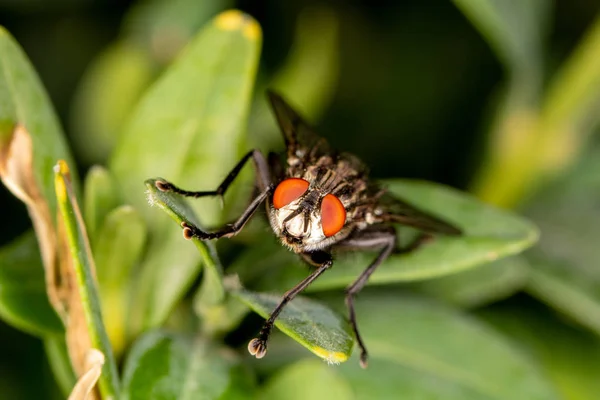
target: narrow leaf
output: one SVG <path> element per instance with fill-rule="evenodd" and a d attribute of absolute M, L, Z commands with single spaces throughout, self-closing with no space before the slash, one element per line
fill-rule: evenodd
<path fill-rule="evenodd" d="M 55 311 L 49 303 L 44 276 L 44 270 L 35 237 L 31 231 L 0 249 L 0 314 L 5 321 L 31 334 L 39 335 L 60 334 L 64 332 L 62 324 Z"/>
<path fill-rule="evenodd" d="M 116 365 L 111 347 L 103 323 L 97 286 L 95 279 L 95 268 L 82 216 L 73 190 L 67 165 L 64 161 L 60 161 L 55 168 L 55 181 L 56 193 L 62 224 L 61 235 L 65 239 L 71 259 L 71 264 L 75 278 L 76 290 L 80 297 L 70 297 L 81 303 L 71 302 L 70 307 L 69 331 L 70 335 L 68 343 L 72 358 L 74 353 L 87 355 L 90 348 L 99 349 L 104 355 L 106 359 L 99 382 L 100 391 L 104 397 L 114 397 L 118 392 L 119 385 Z M 77 368 L 80 376 L 87 370 L 81 360 L 73 361 L 79 364 Z M 85 330 L 80 327 L 85 324 Z M 78 313 L 73 312 L 80 309 Z"/>
<path fill-rule="evenodd" d="M 275 326 L 318 356 L 330 363 L 340 363 L 346 361 L 352 352 L 354 340 L 348 322 L 340 315 L 318 302 L 301 297 L 297 297 L 285 307 L 275 322 Z M 277 305 L 281 299 L 281 295 L 252 292 L 242 289 L 231 292 L 233 296 L 239 299 L 264 318 L 268 317 L 271 312 Z"/>
<path fill-rule="evenodd" d="M 576 167 L 568 174 L 549 186 L 531 201 L 527 208 L 526 212 L 540 227 L 543 234 L 538 245 L 528 253 L 532 269 L 526 291 L 600 335 L 600 272 L 597 267 L 600 254 L 597 239 L 600 234 L 597 198 L 590 193 L 596 193 L 600 188 L 600 149 L 596 146 L 591 148 Z"/>
<path fill-rule="evenodd" d="M 190 339 L 163 332 L 153 331 L 142 336 L 133 346 L 124 366 L 122 400 L 153 399 L 159 400 L 180 399 L 253 399 L 254 381 L 240 365 L 234 353 L 200 338 Z"/>
<path fill-rule="evenodd" d="M 99 287 L 99 292 L 104 311 L 103 316 L 107 332 L 116 355 L 120 355 L 127 343 L 127 323 L 131 309 L 136 307 L 131 303 L 130 288 L 134 275 L 134 269 L 140 261 L 143 253 L 146 240 L 146 226 L 138 212 L 132 206 L 119 206 L 107 215 L 101 228 L 98 233 L 93 249 L 96 256 L 97 276 Z"/>
<path fill-rule="evenodd" d="M 117 188 L 109 172 L 104 167 L 98 166 L 93 166 L 89 171 L 85 179 L 83 210 L 85 223 L 88 230 L 88 234 L 94 243 L 96 232 L 101 228 L 108 213 L 119 205 L 120 201 Z"/>
<path fill-rule="evenodd" d="M 76 377 L 70 360 L 68 351 L 64 337 L 56 336 L 49 336 L 44 339 L 44 346 L 49 365 L 53 376 L 61 391 L 65 397 L 69 394 L 76 383 Z"/>
<path fill-rule="evenodd" d="M 474 179 L 472 191 L 480 198 L 493 204 L 508 207 L 518 203 L 526 192 L 531 189 L 533 179 L 537 173 L 536 159 L 541 147 L 540 138 L 536 130 L 538 121 L 538 111 L 544 78 L 543 70 L 544 64 L 543 49 L 552 3 L 544 0 L 453 0 L 457 6 L 481 33 L 504 66 L 506 77 L 499 94 L 492 99 L 496 111 L 489 128 L 488 141 L 485 158 Z"/>
<path fill-rule="evenodd" d="M 546 97 L 541 110 L 540 133 L 543 137 L 544 150 L 541 168 L 546 172 L 555 174 L 576 161 L 581 151 L 585 150 L 588 137 L 593 133 L 600 122 L 597 111 L 600 99 L 600 20 L 597 16 L 572 54 L 556 73 L 550 83 Z"/>
<path fill-rule="evenodd" d="M 219 262 L 214 245 L 210 242 L 193 238 L 192 241 L 200 253 L 205 270 L 203 281 L 203 295 L 207 304 L 217 304 L 223 301 L 225 295 L 225 291 L 222 280 L 222 267 Z M 181 196 L 171 193 L 163 192 L 158 189 L 155 184 L 156 180 L 146 180 L 147 195 L 149 203 L 162 209 L 179 225 L 184 222 L 198 226 L 198 221 L 189 205 Z"/>

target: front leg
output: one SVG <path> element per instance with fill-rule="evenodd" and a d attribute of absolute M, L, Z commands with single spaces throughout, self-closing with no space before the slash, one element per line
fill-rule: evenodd
<path fill-rule="evenodd" d="M 318 261 L 321 264 L 311 274 L 291 289 L 285 293 L 279 304 L 272 312 L 259 333 L 258 337 L 251 340 L 248 345 L 248 351 L 257 358 L 263 358 L 267 351 L 267 343 L 276 319 L 286 304 L 290 302 L 294 297 L 300 293 L 324 272 L 331 267 L 333 260 L 331 254 L 322 251 L 318 251 L 302 256 L 307 256 L 312 260 L 311 264 L 315 265 Z"/>
<path fill-rule="evenodd" d="M 181 225 L 183 229 L 183 236 L 187 239 L 197 238 L 203 240 L 216 239 L 222 237 L 231 237 L 238 233 L 245 225 L 260 205 L 272 192 L 274 187 L 271 181 L 271 177 L 267 163 L 262 153 L 258 150 L 252 150 L 245 154 L 242 158 L 225 178 L 216 190 L 208 191 L 188 191 L 180 188 L 165 180 L 158 180 L 154 183 L 158 189 L 164 192 L 172 192 L 183 196 L 196 198 L 208 196 L 223 196 L 248 160 L 252 157 L 257 173 L 257 184 L 261 192 L 251 203 L 237 220 L 232 224 L 224 227 L 215 232 L 205 232 L 190 223 L 184 222 Z"/>
<path fill-rule="evenodd" d="M 223 237 L 231 237 L 240 232 L 255 212 L 263 201 L 272 193 L 274 186 L 270 185 L 255 198 L 242 214 L 233 224 L 227 225 L 218 231 L 212 232 L 205 232 L 197 227 L 186 222 L 181 223 L 184 238 L 189 240 L 193 238 L 197 238 L 201 240 L 206 240 L 215 239 Z"/>
<path fill-rule="evenodd" d="M 257 171 L 257 183 L 261 191 L 265 190 L 271 183 L 271 176 L 267 162 L 263 154 L 258 150 L 254 149 L 245 154 L 215 190 L 207 191 L 190 191 L 179 188 L 172 183 L 165 180 L 157 180 L 155 184 L 158 189 L 164 192 L 172 192 L 184 196 L 198 198 L 208 196 L 223 196 L 231 184 L 239 174 L 243 167 L 250 158 L 253 158 L 256 171 Z"/>

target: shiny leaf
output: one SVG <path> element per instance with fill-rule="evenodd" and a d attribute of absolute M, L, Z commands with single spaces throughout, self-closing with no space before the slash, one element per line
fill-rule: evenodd
<path fill-rule="evenodd" d="M 340 315 L 321 304 L 315 301 L 301 297 L 297 297 L 285 307 L 275 322 L 275 326 L 317 355 L 330 363 L 338 363 L 346 361 L 352 352 L 354 340 L 348 322 Z M 269 313 L 278 305 L 282 295 L 252 292 L 242 289 L 231 292 L 233 296 L 239 299 L 264 318 L 268 318 Z"/>

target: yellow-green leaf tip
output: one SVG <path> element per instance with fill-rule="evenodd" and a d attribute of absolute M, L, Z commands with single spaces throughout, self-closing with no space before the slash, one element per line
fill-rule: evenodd
<path fill-rule="evenodd" d="M 325 360 L 329 364 L 338 364 L 347 361 L 348 355 L 342 352 L 338 352 L 327 350 L 323 348 L 319 347 L 312 347 L 311 350 L 317 355 Z"/>
<path fill-rule="evenodd" d="M 214 20 L 215 25 L 220 29 L 230 31 L 241 30 L 243 35 L 247 38 L 253 40 L 260 39 L 262 35 L 260 25 L 250 16 L 238 10 L 228 10 L 218 15 Z"/>
<path fill-rule="evenodd" d="M 58 201 L 62 203 L 67 201 L 67 193 L 66 180 L 70 178 L 69 175 L 69 169 L 67 163 L 63 160 L 59 160 L 53 169 L 55 174 L 55 190 Z"/>

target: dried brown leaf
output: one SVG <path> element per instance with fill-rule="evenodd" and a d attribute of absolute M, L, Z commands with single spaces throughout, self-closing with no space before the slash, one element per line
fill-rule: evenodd
<path fill-rule="evenodd" d="M 65 306 L 65 295 L 58 268 L 56 228 L 55 229 L 48 203 L 44 198 L 35 179 L 33 167 L 33 144 L 29 133 L 24 126 L 18 124 L 15 127 L 9 140 L 0 147 L 0 178 L 7 188 L 18 198 L 25 203 L 33 223 L 41 253 L 45 271 L 47 290 L 50 302 L 64 321 L 67 314 Z"/>
<path fill-rule="evenodd" d="M 23 125 L 17 124 L 8 141 L 0 145 L 0 178 L 7 188 L 26 205 L 34 227 L 40 248 L 45 271 L 47 294 L 52 305 L 62 319 L 66 329 L 66 340 L 72 365 L 78 377 L 82 377 L 90 369 L 86 367 L 86 356 L 92 346 L 77 285 L 73 262 L 68 246 L 62 219 L 58 218 L 58 228 L 55 224 L 47 200 L 43 196 L 34 174 L 33 155 L 33 144 L 30 134 Z M 97 392 L 92 392 L 89 399 L 97 398 Z"/>
<path fill-rule="evenodd" d="M 105 359 L 105 358 L 102 352 L 91 347 L 86 354 L 84 368 L 85 368 L 84 372 L 80 377 L 77 382 L 67 400 L 91 400 L 95 397 L 93 390 L 101 374 Z"/>

